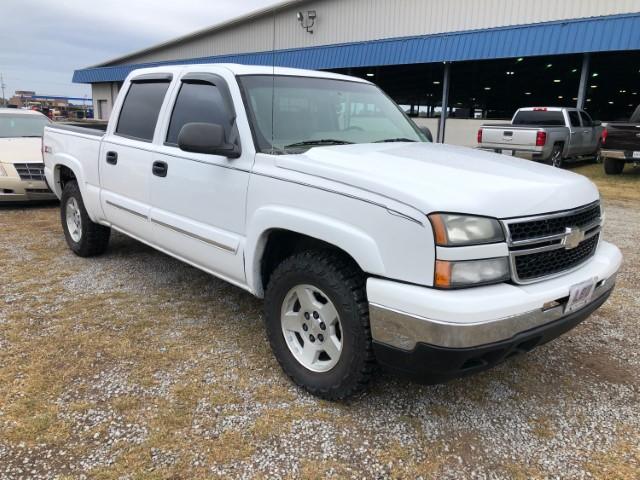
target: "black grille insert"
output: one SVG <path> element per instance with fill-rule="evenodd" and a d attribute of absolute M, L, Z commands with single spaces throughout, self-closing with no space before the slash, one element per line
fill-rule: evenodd
<path fill-rule="evenodd" d="M 601 216 L 601 211 L 599 203 L 588 208 L 568 215 L 536 220 L 527 221 L 518 223 L 512 223 L 508 226 L 512 242 L 562 234 L 567 227 L 584 227 L 593 223 Z"/>
<path fill-rule="evenodd" d="M 553 250 L 535 253 L 520 255 L 515 257 L 515 266 L 518 278 L 521 280 L 532 280 L 537 278 L 555 274 L 572 268 L 580 264 L 593 255 L 598 243 L 599 233 L 580 243 L 576 248 L 568 250 L 561 248 Z"/>
<path fill-rule="evenodd" d="M 14 166 L 19 175 L 21 180 L 25 180 L 44 181 L 45 178 L 44 173 L 44 163 L 15 163 Z"/>

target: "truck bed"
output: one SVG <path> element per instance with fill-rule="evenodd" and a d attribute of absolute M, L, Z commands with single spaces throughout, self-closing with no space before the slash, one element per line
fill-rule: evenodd
<path fill-rule="evenodd" d="M 107 122 L 99 121 L 85 121 L 79 122 L 65 122 L 55 123 L 50 127 L 52 128 L 70 131 L 87 135 L 99 136 L 103 136 L 107 127 Z"/>

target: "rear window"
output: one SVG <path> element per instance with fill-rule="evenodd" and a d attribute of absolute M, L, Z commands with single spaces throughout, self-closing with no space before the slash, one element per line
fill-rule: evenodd
<path fill-rule="evenodd" d="M 561 111 L 546 111 L 540 110 L 538 111 L 521 111 L 517 113 L 512 122 L 513 125 L 525 125 L 548 126 L 565 126 L 564 116 Z"/>
<path fill-rule="evenodd" d="M 152 141 L 155 128 L 161 107 L 170 82 L 168 81 L 148 81 L 144 82 L 136 82 L 131 84 L 120 113 L 115 134 L 145 141 Z"/>
<path fill-rule="evenodd" d="M 51 122 L 44 115 L 26 114 L 0 114 L 0 138 L 36 137 L 42 137 L 45 126 Z"/>
<path fill-rule="evenodd" d="M 569 115 L 571 126 L 576 127 L 581 127 L 579 115 L 577 111 L 569 111 Z"/>

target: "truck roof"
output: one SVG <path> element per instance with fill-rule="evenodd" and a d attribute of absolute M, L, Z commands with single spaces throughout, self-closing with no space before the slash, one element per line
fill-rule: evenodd
<path fill-rule="evenodd" d="M 363 83 L 371 83 L 366 80 L 355 77 L 321 71 L 279 67 L 248 65 L 228 63 L 217 63 L 215 64 L 186 64 L 170 66 L 155 67 L 138 69 L 131 72 L 130 76 L 151 73 L 169 73 L 176 74 L 187 71 L 192 71 L 205 72 L 210 71 L 214 72 L 222 68 L 227 69 L 235 75 L 268 75 L 297 76 L 356 81 Z"/>
<path fill-rule="evenodd" d="M 541 106 L 538 106 L 534 107 L 523 107 L 518 109 L 518 111 L 549 111 L 553 112 L 568 110 L 568 111 L 573 110 L 577 110 L 577 108 L 573 107 L 551 107 Z"/>

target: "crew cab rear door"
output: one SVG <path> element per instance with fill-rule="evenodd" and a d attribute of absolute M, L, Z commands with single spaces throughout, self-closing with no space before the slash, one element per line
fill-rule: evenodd
<path fill-rule="evenodd" d="M 101 146 L 99 165 L 101 192 L 101 202 L 106 219 L 115 227 L 135 237 L 148 240 L 151 234 L 149 219 L 150 180 L 152 167 L 152 154 L 151 149 L 159 114 L 172 79 L 172 74 L 154 74 L 142 74 L 132 79 L 124 98 L 112 113 L 113 117 Z"/>

